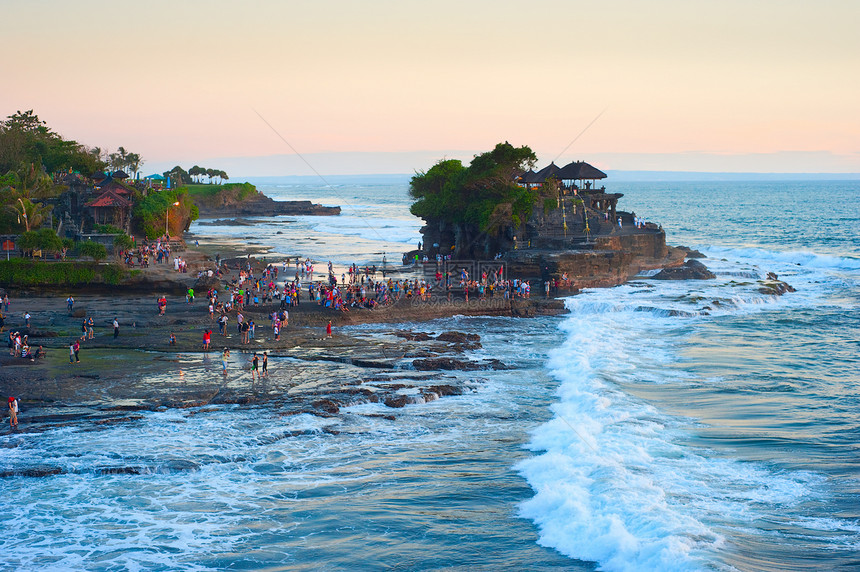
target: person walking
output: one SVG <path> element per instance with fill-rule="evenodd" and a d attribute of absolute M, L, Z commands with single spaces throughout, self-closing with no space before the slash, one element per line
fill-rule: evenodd
<path fill-rule="evenodd" d="M 254 353 L 251 362 L 251 369 L 252 383 L 255 379 L 255 375 L 259 380 L 259 358 L 257 354 L 258 353 Z"/>
<path fill-rule="evenodd" d="M 74 347 L 74 343 L 70 343 L 69 348 L 70 353 L 69 356 L 70 364 L 74 363 L 75 353 Z"/>
<path fill-rule="evenodd" d="M 269 377 L 268 376 L 268 369 L 267 371 L 268 363 L 268 357 L 267 352 L 263 352 L 262 367 L 261 376 Z"/>
<path fill-rule="evenodd" d="M 114 339 L 118 338 L 119 332 L 119 324 L 117 318 L 115 317 L 113 321 L 114 335 L 113 334 Z"/>

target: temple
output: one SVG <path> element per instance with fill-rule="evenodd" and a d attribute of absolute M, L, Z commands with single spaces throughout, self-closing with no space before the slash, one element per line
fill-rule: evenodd
<path fill-rule="evenodd" d="M 618 203 L 624 194 L 608 192 L 603 182 L 607 174 L 586 162 L 576 161 L 560 167 L 552 163 L 537 171 L 527 171 L 516 178 L 517 184 L 532 191 L 536 199 L 529 217 L 518 225 L 502 224 L 483 232 L 467 225 L 456 225 L 443 220 L 427 220 L 421 231 L 424 240 L 420 251 L 410 254 L 454 268 L 464 260 L 494 259 L 517 276 L 546 280 L 567 276 L 580 287 L 604 286 L 622 283 L 640 271 L 678 264 L 677 255 L 667 247 L 663 228 L 632 213 L 619 210 Z"/>

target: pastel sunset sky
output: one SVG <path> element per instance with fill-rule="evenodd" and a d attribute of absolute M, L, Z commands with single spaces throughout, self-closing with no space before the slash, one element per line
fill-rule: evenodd
<path fill-rule="evenodd" d="M 794 0 L 605 0 L 600 2 L 473 0 L 422 2 L 408 0 L 248 1 L 5 0 L 0 5 L 5 25 L 0 38 L 0 115 L 31 108 L 59 133 L 90 145 L 113 149 L 121 145 L 144 156 L 144 172 L 163 170 L 175 164 L 218 166 L 221 159 L 238 175 L 309 174 L 284 139 L 324 173 L 409 173 L 445 156 L 466 159 L 500 141 L 532 146 L 543 163 L 585 159 L 605 169 L 790 172 L 860 172 L 860 2 L 853 0 L 798 1 Z M 598 119 L 564 152 L 565 148 L 599 115 Z"/>

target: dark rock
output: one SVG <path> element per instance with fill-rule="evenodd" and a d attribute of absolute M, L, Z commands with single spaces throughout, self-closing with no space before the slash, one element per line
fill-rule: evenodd
<path fill-rule="evenodd" d="M 716 278 L 715 274 L 708 270 L 706 266 L 696 260 L 687 260 L 682 266 L 671 268 L 665 268 L 652 278 L 659 280 L 703 280 Z"/>
<path fill-rule="evenodd" d="M 415 369 L 420 371 L 443 370 L 450 370 L 473 371 L 485 369 L 502 370 L 509 369 L 507 365 L 496 359 L 484 360 L 480 362 L 443 357 L 419 359 L 413 360 L 412 364 Z"/>
<path fill-rule="evenodd" d="M 685 258 L 695 259 L 702 258 L 706 258 L 706 255 L 697 250 L 684 246 L 677 246 L 677 248 L 685 253 Z"/>
<path fill-rule="evenodd" d="M 193 287 L 196 296 L 205 297 L 205 293 L 211 288 L 217 288 L 220 282 L 220 279 L 214 276 L 211 277 L 205 274 L 198 278 Z"/>
<path fill-rule="evenodd" d="M 403 330 L 398 330 L 392 334 L 396 336 L 407 340 L 414 341 L 427 341 L 432 339 L 431 336 L 426 333 L 422 332 L 414 332 Z"/>
<path fill-rule="evenodd" d="M 774 295 L 778 296 L 790 292 L 796 292 L 795 288 L 785 282 L 777 280 L 759 281 L 762 286 L 759 288 L 759 292 L 766 295 Z"/>
<path fill-rule="evenodd" d="M 95 474 L 107 475 L 130 474 L 138 475 L 143 471 L 138 467 L 104 467 L 95 469 Z"/>
<path fill-rule="evenodd" d="M 339 405 L 333 401 L 329 399 L 321 399 L 313 402 L 312 406 L 316 408 L 331 414 L 335 414 L 339 413 Z"/>
<path fill-rule="evenodd" d="M 386 398 L 384 402 L 385 405 L 392 408 L 401 408 L 410 403 L 409 397 L 404 395 L 399 395 Z"/>
<path fill-rule="evenodd" d="M 54 331 L 42 330 L 30 330 L 29 337 L 30 339 L 39 338 L 53 338 L 60 337 L 58 333 Z"/>
<path fill-rule="evenodd" d="M 446 342 L 464 344 L 468 342 L 480 342 L 480 336 L 476 334 L 471 334 L 455 331 L 449 331 L 439 334 L 436 338 L 436 340 Z"/>
<path fill-rule="evenodd" d="M 29 477 L 43 477 L 61 474 L 64 472 L 62 468 L 58 467 L 34 467 L 16 471 L 12 470 L 0 472 L 0 477 L 16 477 L 20 476 Z"/>
<path fill-rule="evenodd" d="M 457 386 L 449 385 L 434 385 L 427 388 L 426 390 L 437 394 L 441 397 L 446 396 L 451 396 L 462 395 L 464 392 L 462 388 Z"/>

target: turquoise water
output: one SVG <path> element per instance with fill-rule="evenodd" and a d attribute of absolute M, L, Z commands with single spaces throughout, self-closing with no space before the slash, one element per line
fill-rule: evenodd
<path fill-rule="evenodd" d="M 851 182 L 753 183 L 608 184 L 625 195 L 622 206 L 666 227 L 670 243 L 700 248 L 718 279 L 704 282 L 659 282 L 643 277 L 621 287 L 587 291 L 568 300 L 569 316 L 533 320 L 457 318 L 407 327 L 429 331 L 456 329 L 481 333 L 483 346 L 475 358 L 497 357 L 515 369 L 457 374 L 473 388 L 470 393 L 393 411 L 380 404 L 356 404 L 332 418 L 287 414 L 276 406 L 145 413 L 139 421 L 107 426 L 69 426 L 29 432 L 22 414 L 22 433 L 0 436 L 0 469 L 13 471 L 35 466 L 60 466 L 66 473 L 45 478 L 11 477 L 1 479 L 11 506 L 2 515 L 4 563 L 25 570 L 189 569 L 425 570 L 448 569 L 763 570 L 854 569 L 860 557 L 858 345 L 860 338 L 860 185 Z M 321 197 L 317 202 L 352 205 L 343 217 L 272 217 L 255 229 L 201 226 L 195 230 L 266 243 L 282 254 L 318 254 L 320 260 L 372 262 L 417 242 L 420 223 L 408 215 L 405 184 L 317 186 L 282 185 L 263 189 L 279 199 Z M 771 270 L 798 290 L 777 298 L 759 293 L 755 281 Z M 326 365 L 274 360 L 272 376 L 289 376 L 297 367 L 330 376 Z M 182 360 L 186 376 L 213 375 L 198 355 Z M 143 475 L 104 474 L 100 467 L 146 466 Z M 386 336 L 395 326 L 373 325 L 355 329 L 369 336 Z"/>

